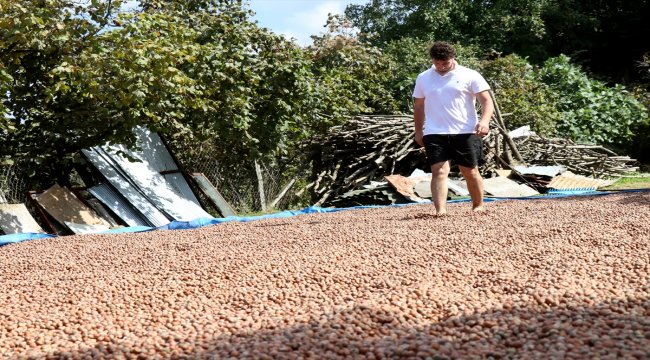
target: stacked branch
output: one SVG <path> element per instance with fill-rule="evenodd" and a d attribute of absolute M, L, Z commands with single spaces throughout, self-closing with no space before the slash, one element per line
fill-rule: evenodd
<path fill-rule="evenodd" d="M 520 153 L 516 144 L 510 136 L 504 121 L 503 117 L 510 114 L 502 114 L 494 93 L 490 90 L 491 97 L 494 105 L 494 112 L 490 124 L 490 133 L 484 137 L 484 142 L 485 164 L 480 168 L 481 174 L 486 175 L 493 173 L 496 169 L 511 168 L 512 165 L 517 164 L 525 165 L 526 161 Z"/>
<path fill-rule="evenodd" d="M 545 138 L 535 135 L 528 137 L 516 139 L 517 145 L 525 159 L 532 165 L 561 165 L 574 173 L 595 178 L 603 178 L 629 175 L 638 171 L 637 161 L 627 156 L 619 156 L 614 152 L 604 147 L 596 145 L 579 144 L 567 139 L 557 138 Z"/>
<path fill-rule="evenodd" d="M 383 176 L 393 173 L 397 165 L 411 155 L 420 157 L 419 148 L 414 142 L 415 137 L 412 116 L 361 116 L 351 119 L 343 125 L 332 128 L 328 136 L 317 141 L 321 144 L 319 148 L 319 153 L 315 159 L 319 160 L 314 165 L 315 180 L 308 186 L 317 199 L 315 205 L 321 205 L 338 195 L 357 188 L 374 180 L 383 180 Z"/>

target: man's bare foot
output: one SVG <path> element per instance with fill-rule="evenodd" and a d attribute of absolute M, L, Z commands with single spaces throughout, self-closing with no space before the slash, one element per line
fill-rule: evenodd
<path fill-rule="evenodd" d="M 448 215 L 446 211 L 440 211 L 436 213 L 436 217 L 443 217 Z"/>
<path fill-rule="evenodd" d="M 419 213 L 421 214 L 416 214 L 409 218 L 406 219 L 426 219 L 436 217 L 436 214 L 430 213 Z"/>
<path fill-rule="evenodd" d="M 473 212 L 480 213 L 485 212 L 485 209 L 483 205 L 479 205 L 481 206 L 474 207 L 472 210 Z"/>

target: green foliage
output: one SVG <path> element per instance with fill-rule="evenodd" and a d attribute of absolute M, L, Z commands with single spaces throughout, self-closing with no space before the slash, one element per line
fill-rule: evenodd
<path fill-rule="evenodd" d="M 328 31 L 321 36 L 312 36 L 313 44 L 305 50 L 312 61 L 312 72 L 315 78 L 315 95 L 318 100 L 314 105 L 313 111 L 330 117 L 335 121 L 328 123 L 321 123 L 320 130 L 333 123 L 340 123 L 346 116 L 363 113 L 393 113 L 397 108 L 388 88 L 392 79 L 393 65 L 381 50 L 371 45 L 359 38 L 352 32 L 351 25 L 345 18 L 337 16 L 330 16 L 328 23 Z"/>
<path fill-rule="evenodd" d="M 97 134 L 92 122 L 84 123 L 93 114 L 91 103 L 79 93 L 79 88 L 69 79 L 81 70 L 76 59 L 84 53 L 91 52 L 101 54 L 102 48 L 98 41 L 100 31 L 113 25 L 114 15 L 122 1 L 102 2 L 93 0 L 87 4 L 72 5 L 66 0 L 31 1 L 0 0 L 0 81 L 0 95 L 3 117 L 0 123 L 0 157 L 27 158 L 35 167 L 48 165 L 50 158 L 56 157 L 61 165 L 72 161 L 74 149 L 85 144 L 83 140 Z M 57 165 L 54 169 L 63 173 L 65 166 Z"/>
<path fill-rule="evenodd" d="M 504 57 L 499 57 L 493 60 L 483 61 L 480 71 L 490 84 L 498 101 L 501 112 L 511 114 L 503 118 L 509 130 L 529 124 L 533 130 L 544 135 L 552 135 L 555 131 L 556 124 L 562 116 L 558 109 L 558 95 L 541 80 L 539 71 L 525 59 L 515 55 L 509 55 Z"/>
<path fill-rule="evenodd" d="M 411 38 L 403 38 L 397 40 L 391 41 L 385 45 L 384 50 L 394 65 L 393 78 L 391 85 L 392 96 L 398 101 L 402 112 L 411 112 L 413 100 L 412 96 L 414 85 L 418 74 L 431 67 L 431 60 L 428 54 L 428 41 Z"/>
<path fill-rule="evenodd" d="M 376 34 L 374 43 L 381 46 L 403 38 L 430 40 L 434 39 L 477 46 L 486 50 L 493 50 L 505 54 L 515 53 L 537 63 L 543 62 L 546 58 L 564 53 L 574 54 L 593 71 L 605 75 L 618 82 L 639 78 L 633 66 L 650 49 L 646 38 L 648 32 L 647 15 L 650 11 L 650 1 L 619 1 L 597 0 L 591 1 L 569 0 L 505 0 L 483 1 L 461 0 L 374 0 L 362 5 L 349 5 L 344 12 L 362 32 Z"/>
<path fill-rule="evenodd" d="M 547 60 L 541 72 L 542 78 L 551 88 L 559 94 L 558 109 L 563 113 L 557 129 L 560 134 L 575 139 L 609 145 L 619 145 L 628 146 L 633 139 L 635 128 L 648 123 L 648 113 L 644 106 L 628 93 L 623 86 L 619 85 L 609 87 L 602 82 L 592 79 L 577 66 L 571 63 L 569 57 L 563 55 L 558 57 Z"/>
<path fill-rule="evenodd" d="M 545 55 L 536 59 L 541 60 L 562 54 L 571 54 L 572 58 L 593 73 L 604 76 L 611 81 L 628 83 L 640 80 L 642 75 L 636 70 L 636 64 L 650 48 L 647 38 L 649 31 L 647 14 L 650 13 L 650 1 L 621 1 L 599 0 L 584 1 L 576 0 L 555 0 L 546 2 L 542 16 L 546 27 L 546 35 L 544 39 Z"/>
<path fill-rule="evenodd" d="M 490 2 L 466 0 L 375 0 L 365 5 L 351 5 L 346 8 L 346 15 L 364 32 L 377 34 L 376 42 L 381 44 L 407 37 L 428 40 L 443 40 L 511 52 L 518 50 L 523 46 L 529 46 L 537 43 L 544 33 L 544 24 L 541 18 L 543 6 L 546 2 L 542 0 L 529 1 L 519 0 L 499 0 Z"/>
<path fill-rule="evenodd" d="M 361 5 L 351 5 L 347 7 L 345 13 L 362 32 L 376 35 L 375 40 L 376 44 L 385 44 L 391 41 L 407 37 L 425 40 L 438 39 L 444 39 L 448 41 L 459 41 L 463 35 L 459 30 L 463 28 L 462 24 L 466 24 L 469 19 L 471 11 L 461 11 L 470 9 L 466 6 L 471 2 L 464 0 L 459 1 L 451 0 L 414 0 L 410 1 L 396 0 L 373 0 L 367 4 Z"/>

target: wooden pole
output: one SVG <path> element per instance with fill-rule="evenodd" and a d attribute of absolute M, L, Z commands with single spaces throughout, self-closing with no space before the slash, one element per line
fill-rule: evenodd
<path fill-rule="evenodd" d="M 264 183 L 261 168 L 257 159 L 254 159 L 254 164 L 258 182 L 258 189 L 260 202 L 262 211 L 266 211 L 267 209 L 266 198 L 264 190 Z"/>
<path fill-rule="evenodd" d="M 513 140 L 510 137 L 507 132 L 507 129 L 503 120 L 498 103 L 494 94 L 492 90 L 489 90 L 495 109 L 495 116 L 497 120 L 498 126 L 502 132 L 509 148 L 512 150 L 513 154 L 518 161 L 525 163 Z"/>

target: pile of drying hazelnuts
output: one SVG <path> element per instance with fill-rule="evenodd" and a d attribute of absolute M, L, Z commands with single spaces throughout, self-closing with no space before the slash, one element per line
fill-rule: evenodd
<path fill-rule="evenodd" d="M 72 236 L 30 241 L 0 247 L 0 359 L 162 358 L 188 359 L 403 358 L 496 358 L 635 358 L 650 359 L 650 192 L 636 193 L 525 201 L 517 200 L 489 202 L 485 213 L 472 213 L 469 203 L 450 203 L 446 217 L 434 217 L 432 204 L 344 211 L 210 226 L 201 229 L 122 234 Z"/>

